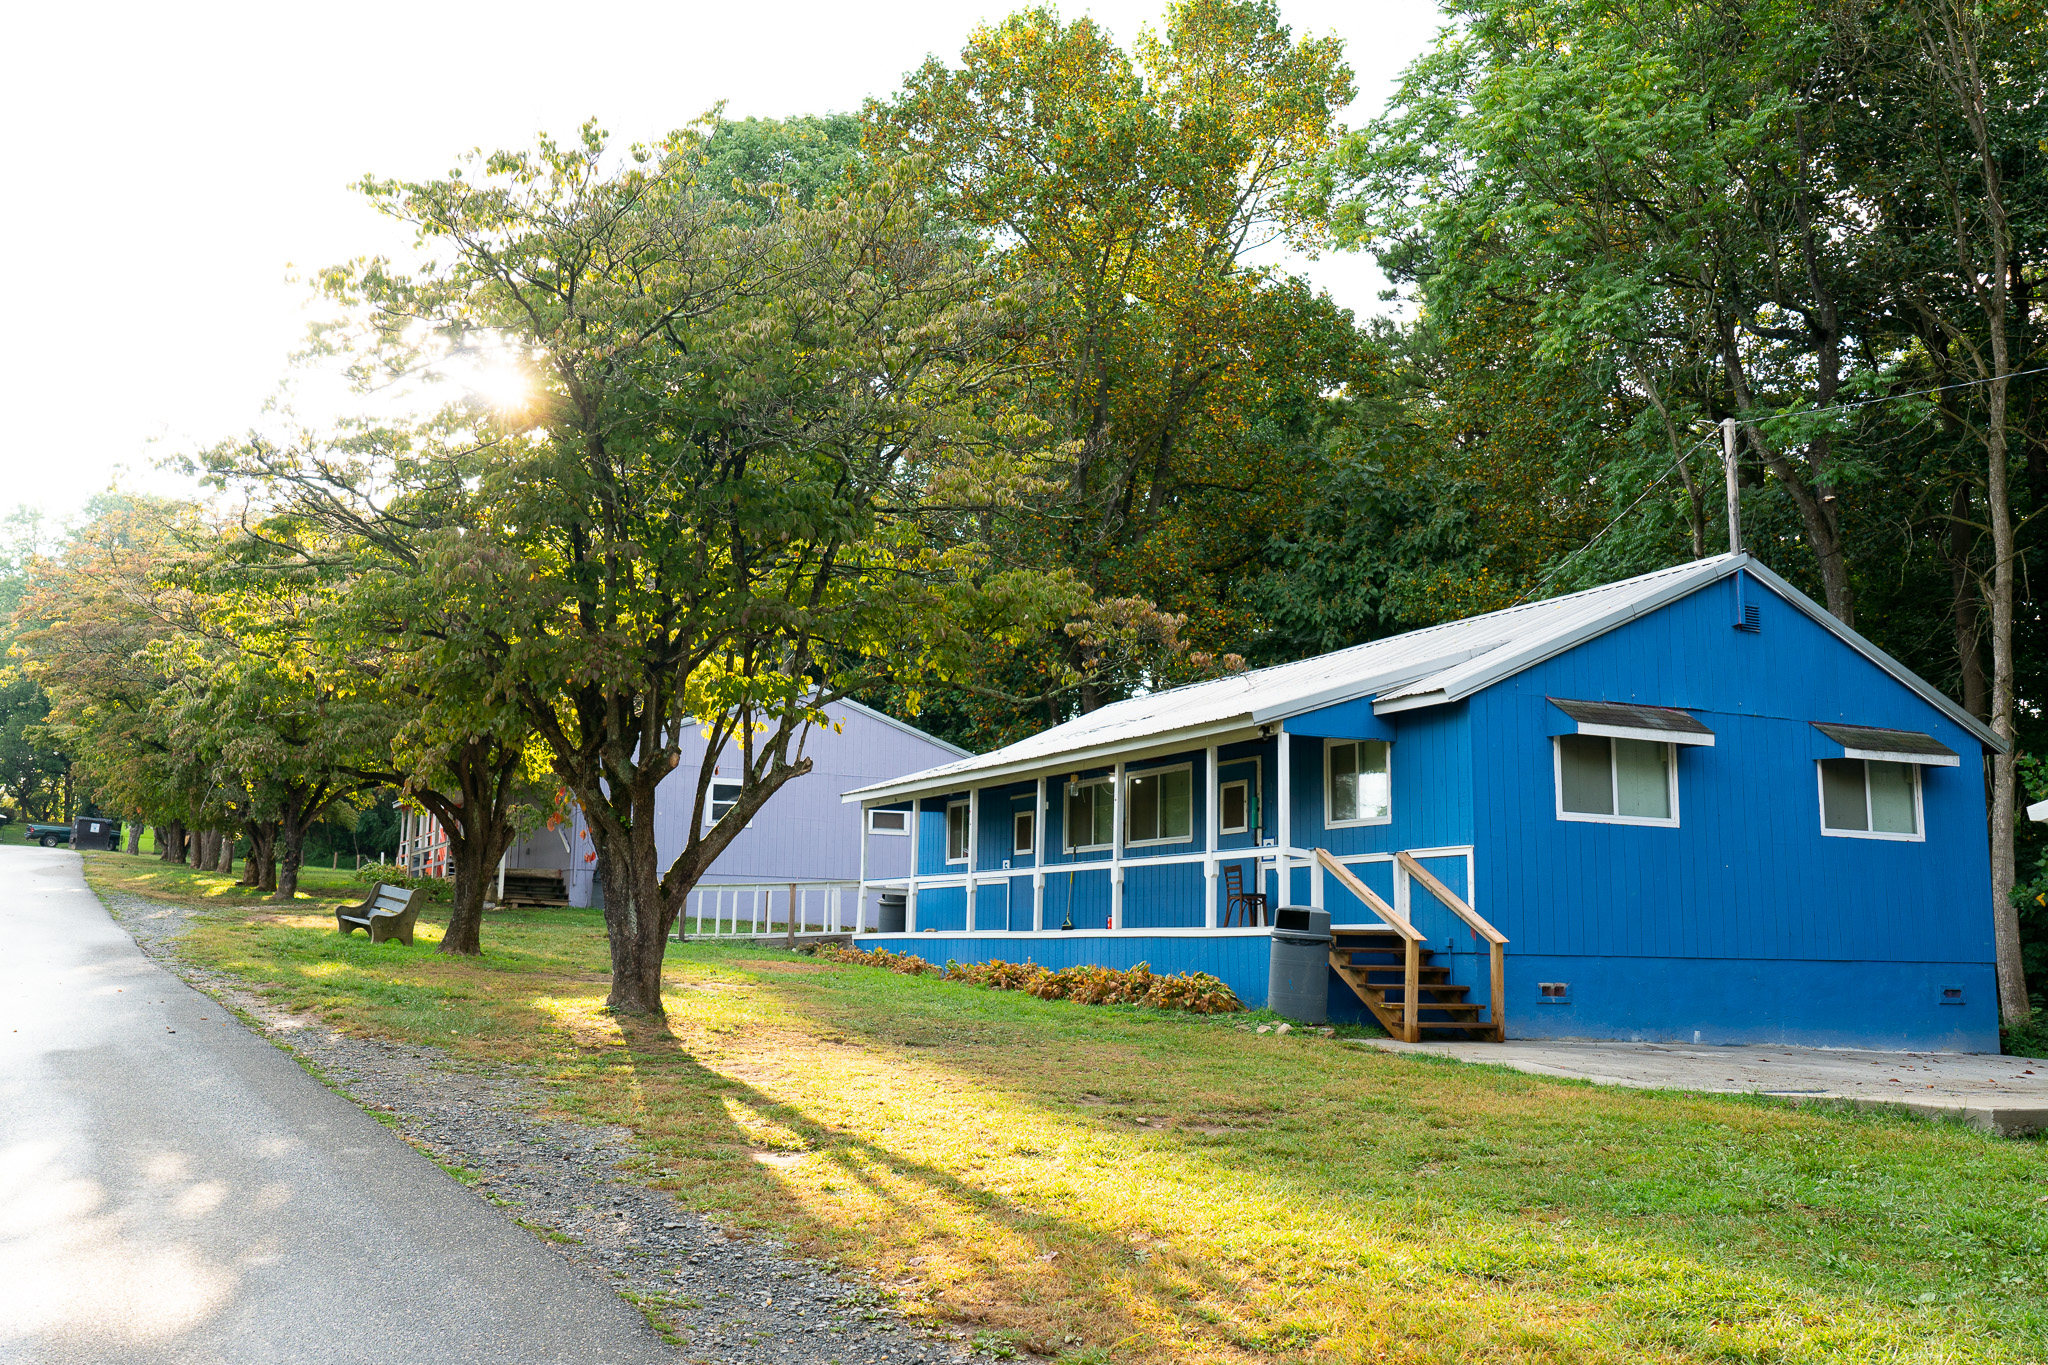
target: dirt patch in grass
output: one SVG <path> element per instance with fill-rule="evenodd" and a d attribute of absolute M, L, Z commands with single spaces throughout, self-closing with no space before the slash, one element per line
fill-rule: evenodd
<path fill-rule="evenodd" d="M 692 1206 L 870 1271 L 903 1291 L 909 1309 L 965 1333 L 1079 1361 L 2027 1361 L 2048 1355 L 2048 1144 L 1997 1140 L 1945 1123 L 1800 1111 L 1742 1098 L 1627 1091 L 1364 1051 L 1310 1034 L 1256 1035 L 1222 1020 L 1115 1006 L 1082 1006 L 860 967 L 793 963 L 776 947 L 689 942 L 671 952 L 666 1020 L 619 1019 L 604 1013 L 604 938 L 593 912 L 525 909 L 492 917 L 481 961 L 437 957 L 438 928 L 422 921 L 416 948 L 341 938 L 286 917 L 224 904 L 201 917 L 186 951 L 348 1027 L 535 1067 L 566 1111 L 635 1131 L 651 1176 Z"/>

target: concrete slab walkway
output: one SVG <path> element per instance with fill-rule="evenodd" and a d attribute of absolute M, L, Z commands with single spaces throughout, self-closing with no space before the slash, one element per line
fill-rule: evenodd
<path fill-rule="evenodd" d="M 1718 1046 L 1600 1041 L 1421 1042 L 1374 1039 L 1366 1043 L 1383 1051 L 1427 1054 L 1507 1067 L 1524 1072 L 1628 1087 L 1768 1095 L 1793 1101 L 1840 1100 L 1872 1105 L 1898 1105 L 1919 1113 L 1958 1115 L 1973 1126 L 2011 1137 L 2048 1129 L 2048 1060 L 1971 1054 L 1882 1052 L 1756 1045 Z"/>
<path fill-rule="evenodd" d="M 678 1359 L 631 1307 L 476 1198 L 384 1126 L 319 1083 L 288 1056 L 143 955 L 85 886 L 75 852 L 0 847 L 0 1248 L 0 1365 L 361 1365 L 658 1365 Z"/>

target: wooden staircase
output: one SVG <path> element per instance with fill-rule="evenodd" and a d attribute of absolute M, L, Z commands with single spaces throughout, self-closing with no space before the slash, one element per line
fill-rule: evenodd
<path fill-rule="evenodd" d="M 1450 983 L 1448 967 L 1436 966 L 1420 932 L 1330 854 L 1318 848 L 1316 863 L 1384 921 L 1382 925 L 1334 930 L 1329 963 L 1394 1039 L 1416 1043 L 1426 1035 L 1465 1040 L 1504 1042 L 1504 937 L 1406 851 L 1395 855 L 1399 870 L 1445 905 L 1488 943 L 1490 951 L 1490 1005 L 1468 1001 L 1469 987 Z"/>
<path fill-rule="evenodd" d="M 1407 942 L 1397 931 L 1391 930 L 1336 930 L 1329 956 L 1332 968 L 1352 989 L 1393 1038 L 1409 1039 L 1405 961 Z M 1479 1018 L 1487 1006 L 1468 1000 L 1470 987 L 1449 982 L 1449 968 L 1433 965 L 1431 951 L 1418 945 L 1415 1035 L 1471 1041 L 1502 1041 L 1500 1023 Z"/>

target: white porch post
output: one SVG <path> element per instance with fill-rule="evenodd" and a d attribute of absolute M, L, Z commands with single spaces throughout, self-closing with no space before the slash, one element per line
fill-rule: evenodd
<path fill-rule="evenodd" d="M 971 787 L 969 791 L 967 845 L 966 851 L 967 865 L 967 878 L 965 890 L 966 906 L 966 931 L 971 934 L 976 931 L 976 874 L 978 866 L 978 796 L 980 789 Z"/>
<path fill-rule="evenodd" d="M 1219 745 L 1212 744 L 1207 747 L 1205 758 L 1205 857 L 1204 861 L 1205 883 L 1205 928 L 1212 930 L 1218 926 L 1218 882 L 1219 876 L 1218 847 L 1220 835 L 1220 794 Z"/>
<path fill-rule="evenodd" d="M 1291 749 L 1290 737 L 1282 726 L 1277 733 L 1278 750 L 1276 767 L 1277 795 L 1277 831 L 1278 847 L 1276 861 L 1278 880 L 1275 899 L 1271 904 L 1276 908 L 1289 903 L 1291 895 L 1291 850 L 1293 846 Z"/>
<path fill-rule="evenodd" d="M 1033 825 L 1033 932 L 1043 932 L 1045 926 L 1043 917 L 1045 880 L 1043 854 L 1045 843 L 1044 830 L 1047 810 L 1045 777 L 1037 778 Z"/>
<path fill-rule="evenodd" d="M 1112 794 L 1112 814 L 1113 820 L 1111 869 L 1111 928 L 1120 930 L 1124 927 L 1123 880 L 1124 832 L 1124 810 L 1125 800 L 1124 785 L 1125 765 L 1121 759 L 1113 767 Z"/>
<path fill-rule="evenodd" d="M 869 819 L 867 802 L 859 805 L 860 836 L 859 874 L 853 932 L 857 934 L 864 928 L 865 908 L 868 891 Z"/>
<path fill-rule="evenodd" d="M 911 802 L 910 825 L 910 872 L 906 889 L 906 932 L 917 932 L 921 828 L 921 798 L 913 798 Z"/>

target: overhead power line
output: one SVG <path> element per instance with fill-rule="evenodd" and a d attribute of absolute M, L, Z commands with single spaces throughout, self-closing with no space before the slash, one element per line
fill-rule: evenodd
<path fill-rule="evenodd" d="M 1534 596 L 1574 561 L 1591 549 L 1610 531 L 1645 501 L 1669 478 L 1690 455 L 1717 438 L 1709 436 L 1676 457 L 1670 466 L 1633 501 L 1577 549 L 1571 552 L 1540 580 L 1510 605 L 1518 605 Z M 2003 379 L 2008 380 L 2048 373 L 2048 366 L 1903 393 L 1886 395 L 1779 415 L 1786 417 L 1816 415 L 1832 412 L 1854 410 L 1882 403 L 1981 386 Z M 1730 417 L 1737 425 L 1758 426 L 1772 417 Z"/>

